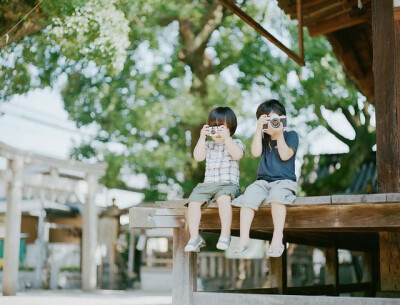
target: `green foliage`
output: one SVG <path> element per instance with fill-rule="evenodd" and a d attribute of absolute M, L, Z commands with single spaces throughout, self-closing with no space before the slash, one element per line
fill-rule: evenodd
<path fill-rule="evenodd" d="M 61 1 L 58 8 L 50 0 L 43 8 L 49 15 L 58 17 L 51 26 L 38 34 L 25 39 L 0 52 L 0 82 L 4 85 L 0 92 L 0 99 L 7 100 L 15 94 L 22 94 L 35 87 L 53 86 L 62 74 L 68 78 L 62 92 L 65 108 L 78 127 L 90 125 L 98 128 L 98 134 L 72 151 L 72 156 L 78 159 L 93 158 L 108 162 L 109 166 L 101 182 L 110 187 L 125 187 L 122 173 L 146 174 L 145 200 L 159 200 L 171 196 L 185 196 L 204 176 L 204 163 L 196 163 L 191 156 L 201 128 L 206 121 L 209 110 L 216 105 L 231 106 L 241 118 L 250 118 L 255 121 L 254 115 L 243 111 L 248 105 L 260 102 L 244 100 L 242 94 L 260 90 L 267 97 L 272 96 L 281 98 L 292 116 L 300 116 L 312 109 L 316 114 L 306 120 L 310 130 L 321 124 L 350 147 L 351 153 L 369 138 L 364 148 L 369 152 L 374 144 L 374 136 L 370 126 L 369 106 L 349 81 L 324 37 L 312 38 L 305 34 L 306 67 L 300 68 L 242 21 L 224 9 L 220 16 L 213 1 L 193 1 L 125 0 L 92 2 L 94 1 Z M 356 131 L 356 138 L 351 140 L 340 137 L 322 116 L 325 110 L 342 112 Z M 245 187 L 254 181 L 259 160 L 250 155 L 251 138 L 242 138 L 247 147 L 245 157 L 241 161 L 241 186 Z M 270 20 L 269 26 L 274 27 L 276 16 L 268 3 L 263 11 L 254 1 L 246 1 L 243 9 L 258 20 Z M 287 20 L 291 33 L 288 37 L 290 46 L 296 49 L 295 24 Z M 297 83 L 293 85 L 288 82 L 289 73 L 297 74 Z M 232 70 L 231 81 L 225 78 Z M 117 151 L 108 149 L 117 145 Z"/>

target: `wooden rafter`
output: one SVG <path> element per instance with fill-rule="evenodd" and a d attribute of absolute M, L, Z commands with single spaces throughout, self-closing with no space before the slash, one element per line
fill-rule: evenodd
<path fill-rule="evenodd" d="M 309 29 L 310 36 L 313 37 L 334 32 L 343 29 L 370 21 L 368 17 L 364 16 L 349 18 L 347 12 L 335 18 L 320 22 L 316 25 L 308 27 Z"/>
<path fill-rule="evenodd" d="M 299 21 L 299 52 L 300 56 L 288 48 L 284 45 L 275 37 L 251 17 L 243 11 L 243 10 L 230 0 L 216 0 L 223 6 L 236 15 L 253 28 L 264 37 L 270 41 L 276 46 L 280 49 L 299 65 L 304 66 L 305 64 L 303 54 L 303 42 L 302 23 L 301 4 L 301 0 L 297 0 L 298 15 Z"/>

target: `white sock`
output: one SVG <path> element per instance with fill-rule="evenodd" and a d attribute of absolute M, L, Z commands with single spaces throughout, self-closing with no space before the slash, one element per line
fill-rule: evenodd
<path fill-rule="evenodd" d="M 224 237 L 220 236 L 219 239 L 221 242 L 228 242 L 230 238 L 231 237 Z"/>
<path fill-rule="evenodd" d="M 188 242 L 189 243 L 191 243 L 197 240 L 199 236 L 194 237 L 196 238 L 190 238 Z"/>

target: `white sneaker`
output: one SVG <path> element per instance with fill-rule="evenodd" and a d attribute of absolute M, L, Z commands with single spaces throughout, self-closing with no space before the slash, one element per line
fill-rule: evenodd
<path fill-rule="evenodd" d="M 200 252 L 200 248 L 204 247 L 206 244 L 203 238 L 199 235 L 197 239 L 196 240 L 192 242 L 188 242 L 184 249 L 185 252 Z"/>
<path fill-rule="evenodd" d="M 219 236 L 218 244 L 217 242 L 216 248 L 220 250 L 227 250 L 229 248 L 231 241 L 231 237 L 227 238 L 229 239 L 224 239 L 220 237 Z"/>

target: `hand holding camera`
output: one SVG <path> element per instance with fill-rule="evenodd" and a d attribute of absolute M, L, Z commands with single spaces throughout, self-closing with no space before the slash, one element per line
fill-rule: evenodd
<path fill-rule="evenodd" d="M 219 127 L 218 125 L 219 133 L 219 134 L 223 140 L 224 140 L 230 137 L 230 132 L 228 128 L 224 125 L 220 125 Z"/>
<path fill-rule="evenodd" d="M 268 116 L 264 114 L 260 116 L 257 122 L 257 130 L 261 132 L 263 132 L 265 128 L 264 129 L 265 124 L 268 124 Z"/>
<path fill-rule="evenodd" d="M 209 134 L 210 133 L 210 129 L 209 125 L 204 125 L 202 129 L 201 128 L 200 137 L 201 137 L 205 139 Z"/>
<path fill-rule="evenodd" d="M 268 134 L 274 134 L 278 133 L 275 131 L 282 131 L 283 132 L 287 126 L 287 119 L 285 115 L 280 116 L 275 113 L 270 114 L 272 115 L 267 116 L 266 121 L 267 119 L 267 123 L 263 125 L 263 131 L 267 133 Z"/>

